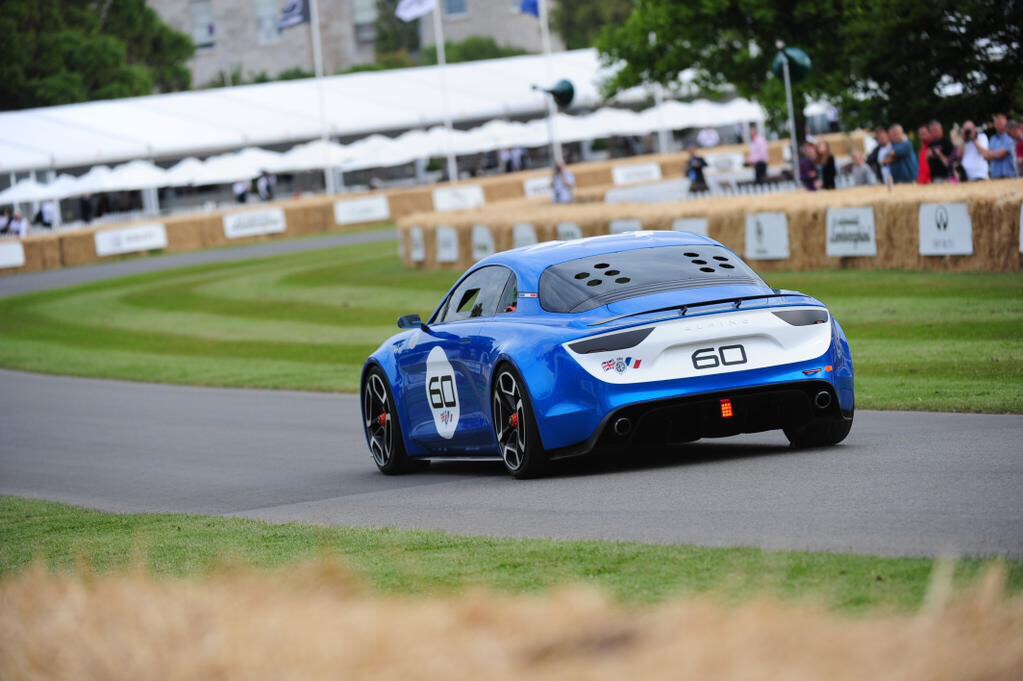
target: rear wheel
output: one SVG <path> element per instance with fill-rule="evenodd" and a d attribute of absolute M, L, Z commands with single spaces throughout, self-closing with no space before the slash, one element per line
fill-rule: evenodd
<path fill-rule="evenodd" d="M 417 468 L 426 463 L 409 459 L 405 451 L 404 443 L 392 396 L 386 377 L 379 368 L 375 367 L 368 372 L 363 391 L 363 416 L 368 444 L 375 463 L 380 471 L 386 474 L 400 474 Z"/>
<path fill-rule="evenodd" d="M 847 419 L 843 418 L 839 420 L 809 425 L 799 429 L 785 428 L 784 432 L 793 447 L 802 448 L 822 447 L 835 445 L 843 441 L 849 434 L 853 421 L 852 415 Z"/>
<path fill-rule="evenodd" d="M 521 378 L 513 368 L 504 364 L 498 370 L 493 387 L 493 421 L 502 459 L 507 470 L 515 477 L 521 479 L 537 477 L 545 472 L 549 462 L 541 444 L 532 409 Z"/>

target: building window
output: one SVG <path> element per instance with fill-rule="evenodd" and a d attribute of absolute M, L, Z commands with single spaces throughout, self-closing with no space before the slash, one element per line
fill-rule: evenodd
<path fill-rule="evenodd" d="M 450 16 L 463 16 L 468 14 L 468 0 L 444 0 L 444 7 L 445 15 Z"/>
<path fill-rule="evenodd" d="M 192 0 L 190 5 L 192 22 L 192 29 L 191 36 L 197 48 L 206 49 L 214 47 L 215 43 L 215 24 L 211 0 Z"/>
<path fill-rule="evenodd" d="M 356 38 L 359 43 L 373 43 L 376 38 L 376 22 L 378 14 L 376 0 L 354 0 L 353 7 L 353 21 Z"/>
<path fill-rule="evenodd" d="M 279 39 L 280 33 L 278 22 L 278 4 L 276 0 L 255 0 L 255 6 L 257 18 L 258 44 L 265 45 L 276 43 Z"/>

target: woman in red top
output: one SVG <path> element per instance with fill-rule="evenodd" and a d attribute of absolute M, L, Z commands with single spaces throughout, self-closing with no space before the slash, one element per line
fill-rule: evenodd
<path fill-rule="evenodd" d="M 918 137 L 921 144 L 918 160 L 918 175 L 917 182 L 920 184 L 930 184 L 932 180 L 928 161 L 930 134 L 928 127 L 925 125 L 918 127 Z"/>

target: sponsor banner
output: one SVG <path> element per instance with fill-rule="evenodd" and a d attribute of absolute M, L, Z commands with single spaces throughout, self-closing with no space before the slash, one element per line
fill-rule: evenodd
<path fill-rule="evenodd" d="M 672 227 L 674 231 L 688 232 L 704 236 L 709 236 L 709 222 L 707 218 L 679 218 L 674 221 Z"/>
<path fill-rule="evenodd" d="M 582 233 L 581 228 L 575 223 L 566 222 L 562 223 L 559 223 L 556 228 L 556 239 L 563 241 L 572 240 L 582 238 Z"/>
<path fill-rule="evenodd" d="M 479 224 L 472 227 L 472 246 L 473 258 L 477 261 L 494 254 L 496 251 L 495 243 L 493 234 L 490 228 L 485 225 Z"/>
<path fill-rule="evenodd" d="M 0 241 L 0 269 L 5 268 L 18 268 L 25 265 L 25 255 L 23 246 L 20 241 L 15 240 L 7 241 Z"/>
<path fill-rule="evenodd" d="M 410 258 L 412 262 L 417 263 L 425 262 L 426 257 L 426 252 L 424 236 L 422 228 L 418 226 L 413 226 L 410 230 Z"/>
<path fill-rule="evenodd" d="M 435 210 L 439 212 L 445 212 L 458 211 L 481 207 L 486 203 L 482 187 L 475 185 L 465 186 L 438 188 L 433 191 L 433 199 Z"/>
<path fill-rule="evenodd" d="M 746 214 L 745 257 L 751 260 L 763 260 L 786 259 L 790 257 L 789 237 L 786 213 L 770 212 Z"/>
<path fill-rule="evenodd" d="M 527 198 L 544 197 L 552 197 L 553 194 L 551 184 L 551 179 L 548 175 L 529 179 L 523 181 L 524 194 Z"/>
<path fill-rule="evenodd" d="M 827 213 L 826 252 L 829 257 L 848 257 L 877 256 L 877 248 L 874 209 L 867 207 L 862 208 L 829 208 Z"/>
<path fill-rule="evenodd" d="M 339 201 L 334 203 L 334 215 L 336 224 L 343 225 L 386 221 L 390 219 L 389 203 L 387 197 L 381 195 L 351 200 Z"/>
<path fill-rule="evenodd" d="M 513 244 L 515 248 L 533 245 L 539 242 L 534 226 L 527 223 L 514 224 L 513 231 Z"/>
<path fill-rule="evenodd" d="M 436 230 L 436 261 L 439 263 L 455 263 L 459 261 L 459 247 L 458 234 L 455 228 L 448 226 L 438 226 Z"/>
<path fill-rule="evenodd" d="M 919 210 L 919 253 L 925 256 L 952 255 L 969 255 L 973 253 L 972 226 L 967 204 L 963 203 L 951 204 L 921 204 Z"/>
<path fill-rule="evenodd" d="M 230 239 L 243 238 L 247 237 L 285 232 L 287 228 L 285 214 L 282 208 L 269 209 L 224 215 L 223 219 L 225 236 Z"/>
<path fill-rule="evenodd" d="M 635 231 L 640 231 L 643 229 L 642 222 L 637 219 L 621 219 L 611 221 L 610 226 L 610 234 L 617 234 Z"/>
<path fill-rule="evenodd" d="M 612 168 L 613 182 L 618 186 L 649 182 L 654 182 L 662 180 L 660 165 L 656 163 L 645 163 L 647 164 L 625 165 L 620 165 Z"/>
<path fill-rule="evenodd" d="M 167 236 L 164 224 L 155 223 L 126 228 L 100 231 L 96 232 L 94 236 L 96 252 L 98 256 L 103 257 L 129 253 L 163 249 L 167 247 Z"/>

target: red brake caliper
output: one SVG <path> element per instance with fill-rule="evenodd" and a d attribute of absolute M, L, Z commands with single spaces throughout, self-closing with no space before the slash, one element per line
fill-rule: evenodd
<path fill-rule="evenodd" d="M 379 426 L 385 426 L 389 417 L 388 412 L 382 412 L 377 418 Z"/>
<path fill-rule="evenodd" d="M 517 429 L 519 426 L 519 416 L 517 412 L 512 414 L 509 420 L 509 424 L 512 429 Z"/>

